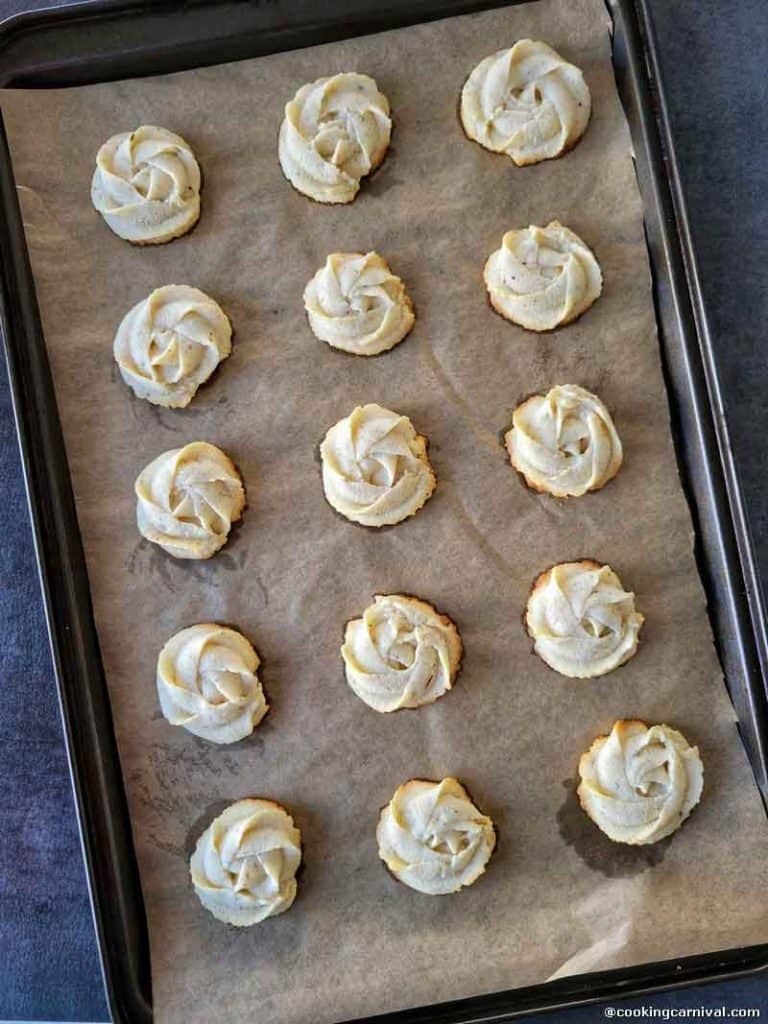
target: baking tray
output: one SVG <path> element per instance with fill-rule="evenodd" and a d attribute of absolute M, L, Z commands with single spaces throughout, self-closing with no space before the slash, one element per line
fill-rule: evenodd
<path fill-rule="evenodd" d="M 152 1018 L 150 967 L 146 921 L 69 472 L 4 130 L 0 127 L 0 315 L 70 767 L 109 1004 L 115 1024 L 148 1024 Z M 762 797 L 768 796 L 768 640 L 763 598 L 724 417 L 722 398 L 670 131 L 647 0 L 607 0 L 613 23 L 614 69 L 633 139 L 654 282 L 654 296 L 678 462 L 696 528 L 696 552 L 718 648 L 742 736 Z M 239 0 L 196 0 L 190 2 L 105 0 L 15 17 L 0 27 L 0 87 L 51 88 L 163 73 L 231 61 L 503 5 L 485 0 L 390 0 L 371 11 L 371 0 Z M 554 982 L 376 1017 L 399 1024 L 506 1021 L 520 1014 L 618 998 L 768 969 L 767 944 L 561 979 Z"/>

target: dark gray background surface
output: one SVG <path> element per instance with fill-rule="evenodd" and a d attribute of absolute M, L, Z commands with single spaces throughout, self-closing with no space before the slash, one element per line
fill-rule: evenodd
<path fill-rule="evenodd" d="M 768 580 L 768 488 L 764 487 L 768 458 L 768 361 L 766 268 L 768 261 L 768 6 L 767 0 L 651 0 L 660 43 L 663 76 L 725 396 L 727 418 L 745 495 L 762 577 Z M 35 564 L 4 362 L 0 363 L 0 593 L 2 703 L 0 707 L 0 959 L 0 1020 L 105 1021 L 108 1017 L 99 970 Z M 623 1007 L 651 1006 L 661 1011 L 695 1007 L 757 1008 L 768 1016 L 768 976 L 626 1002 Z M 608 1018 L 602 1006 L 537 1017 L 576 1024 Z M 51 5 L 55 0 L 0 0 L 0 20 L 16 12 Z"/>

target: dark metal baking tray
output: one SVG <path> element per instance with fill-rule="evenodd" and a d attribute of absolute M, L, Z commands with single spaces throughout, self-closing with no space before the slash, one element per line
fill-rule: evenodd
<path fill-rule="evenodd" d="M 152 1018 L 148 936 L 128 814 L 70 478 L 4 130 L 0 134 L 0 314 L 63 721 L 106 987 L 113 1019 L 118 1024 L 148 1024 Z M 677 457 L 696 526 L 696 552 L 720 655 L 742 735 L 761 793 L 768 796 L 768 645 L 764 604 L 723 413 L 719 385 L 658 69 L 656 48 L 646 0 L 607 0 L 613 20 L 614 67 L 635 147 L 637 172 L 643 197 L 663 360 L 671 407 Z M 0 28 L 0 87 L 49 88 L 161 73 L 245 58 L 502 5 L 474 0 L 388 0 L 372 9 L 371 0 L 196 0 L 184 3 L 155 0 L 104 0 L 12 18 Z M 685 984 L 717 980 L 768 968 L 768 944 L 562 979 L 551 983 L 377 1017 L 398 1024 L 504 1021 L 522 1013 L 646 993 Z"/>

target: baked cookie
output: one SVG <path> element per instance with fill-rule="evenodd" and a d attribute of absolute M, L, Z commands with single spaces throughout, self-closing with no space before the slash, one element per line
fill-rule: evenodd
<path fill-rule="evenodd" d="M 311 328 L 316 337 L 335 348 L 357 355 L 372 356 L 391 349 L 405 338 L 415 323 L 413 306 L 401 279 L 393 274 L 382 257 L 373 251 L 364 255 L 355 253 L 335 253 L 328 256 L 325 264 L 311 279 L 304 292 L 304 302 Z"/>
<path fill-rule="evenodd" d="M 634 594 L 624 591 L 618 578 L 611 568 L 591 560 L 557 564 L 537 577 L 528 600 L 525 621 L 528 632 L 534 642 L 534 650 L 544 662 L 556 671 L 571 678 L 591 678 L 604 675 L 623 664 L 635 654 L 644 616 L 635 610 Z"/>
<path fill-rule="evenodd" d="M 167 451 L 148 464 L 136 480 L 135 491 L 137 498 L 137 523 L 141 535 L 175 557 L 183 559 L 208 559 L 226 543 L 232 524 L 240 518 L 245 504 L 245 493 L 239 473 L 229 458 L 219 448 L 204 442 L 192 442 L 181 448 Z"/>
<path fill-rule="evenodd" d="M 180 726 L 195 735 L 219 744 L 234 743 L 250 735 L 269 709 L 257 673 L 260 659 L 247 639 L 234 629 L 212 623 L 201 623 L 181 630 L 168 640 L 158 658 L 156 680 L 160 705 L 164 716 L 173 725 Z"/>
<path fill-rule="evenodd" d="M 160 406 L 181 408 L 189 404 L 199 386 L 209 378 L 219 363 L 231 353 L 231 322 L 216 302 L 198 289 L 183 285 L 167 285 L 154 290 L 148 297 L 137 304 L 123 318 L 115 336 L 113 350 L 122 378 L 138 397 Z"/>
<path fill-rule="evenodd" d="M 580 760 L 578 796 L 583 809 L 596 825 L 613 841 L 636 845 L 655 843 L 673 833 L 689 815 L 700 799 L 703 787 L 703 767 L 697 747 L 691 747 L 682 734 L 666 725 L 648 726 L 640 721 L 618 720 L 609 735 L 598 737 Z"/>
<path fill-rule="evenodd" d="M 280 804 L 264 799 L 244 799 L 236 802 L 215 818 L 199 838 L 190 862 L 190 874 L 195 891 L 203 906 L 219 920 L 240 927 L 247 927 L 288 910 L 294 901 L 297 889 L 295 876 L 302 859 L 301 835 L 289 813 Z"/>
<path fill-rule="evenodd" d="M 113 135 L 99 150 L 91 187 L 92 204 L 116 235 L 135 244 L 157 244 L 167 242 L 188 232 L 199 219 L 201 175 L 199 167 L 190 147 L 183 138 L 163 128 L 152 126 L 141 126 L 133 131 Z"/>
<path fill-rule="evenodd" d="M 493 821 L 479 811 L 460 782 L 454 778 L 446 778 L 439 782 L 412 780 L 399 787 L 389 803 L 381 812 L 377 830 L 379 855 L 393 875 L 407 886 L 425 894 L 438 895 L 452 893 L 472 884 L 482 875 L 495 846 L 496 836 Z"/>
<path fill-rule="evenodd" d="M 341 649 L 348 685 L 368 706 L 379 712 L 390 712 L 403 708 L 416 708 L 435 701 L 451 688 L 459 668 L 463 647 L 456 626 L 448 617 L 440 614 L 429 604 L 416 598 L 396 594 L 375 596 L 374 603 L 364 610 L 362 618 L 351 620 L 346 627 L 344 644 Z"/>
<path fill-rule="evenodd" d="M 518 406 L 513 415 L 513 426 L 504 436 L 512 466 L 524 477 L 529 488 L 559 497 L 578 496 L 601 488 L 617 474 L 622 462 L 622 445 L 609 412 L 597 396 L 576 385 L 557 385 L 545 395 L 534 395 Z"/>
<path fill-rule="evenodd" d="M 537 163 L 560 155 L 575 145 L 587 127 L 591 108 L 590 92 L 579 68 L 567 62 L 554 50 L 543 42 L 523 38 L 510 48 L 501 50 L 481 61 L 469 76 L 462 90 L 460 114 L 466 135 L 490 151 L 507 154 L 518 166 Z"/>
<path fill-rule="evenodd" d="M 484 278 L 490 301 L 494 309 L 507 319 L 531 331 L 542 332 L 570 323 L 587 310 L 602 293 L 602 274 L 594 254 L 577 235 L 556 221 L 552 221 L 544 228 L 534 226 L 506 232 L 500 248 L 491 254 L 485 265 Z"/>
<path fill-rule="evenodd" d="M 351 202 L 359 190 L 361 178 L 371 173 L 382 161 L 390 143 L 391 127 L 389 103 L 372 78 L 367 75 L 349 72 L 322 78 L 302 86 L 285 108 L 285 117 L 279 132 L 279 159 L 284 174 L 297 191 L 318 202 L 334 204 Z"/>
<path fill-rule="evenodd" d="M 330 428 L 321 445 L 322 474 L 325 497 L 331 506 L 348 519 L 366 526 L 376 527 L 395 524 L 416 513 L 432 494 L 436 485 L 436 479 L 426 453 L 427 439 L 417 434 L 409 418 L 374 404 L 356 407 L 350 415 Z"/>

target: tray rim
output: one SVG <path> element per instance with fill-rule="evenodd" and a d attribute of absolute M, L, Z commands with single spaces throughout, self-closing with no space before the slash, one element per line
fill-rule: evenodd
<path fill-rule="evenodd" d="M 80 535 L 35 294 L 3 129 L 0 137 L 0 311 L 12 399 L 71 778 L 106 991 L 114 1021 L 150 1022 L 153 1014 L 139 977 L 139 962 L 134 956 L 120 957 L 136 938 L 122 908 L 121 932 L 117 941 L 104 913 L 104 868 L 113 881 L 133 863 L 133 879 L 119 895 L 122 900 L 138 891 L 143 910 L 124 792 L 96 635 Z M 718 377 L 682 185 L 675 155 L 648 0 L 608 0 L 614 21 L 618 11 L 629 38 L 629 60 L 644 60 L 640 79 L 649 89 L 652 122 L 642 127 L 651 151 L 656 148 L 666 175 L 651 167 L 662 218 L 665 214 L 664 184 L 673 217 L 665 228 L 684 270 L 684 296 L 678 293 L 681 281 L 670 281 L 676 300 L 687 300 L 703 365 L 720 468 L 728 501 L 729 524 L 736 544 L 739 569 L 745 588 L 762 680 L 768 679 L 765 604 L 723 410 Z M 402 1024 L 427 1024 L 510 1020 L 521 1014 L 589 1004 L 768 971 L 768 945 L 764 944 L 568 977 L 556 981 L 361 1019 Z M 118 792 L 108 793 L 110 807 L 123 815 L 122 850 L 94 824 L 93 799 L 83 773 L 81 738 L 67 682 L 73 660 L 102 691 L 109 729 L 98 753 L 112 757 Z M 148 0 L 103 0 L 18 14 L 0 24 L 0 65 L 7 45 L 40 28 L 53 29 L 85 19 L 96 22 L 147 12 Z M 467 0 L 464 8 L 485 9 L 506 5 L 510 0 Z M 459 8 L 398 22 L 399 25 L 464 13 Z M 172 11 L 181 5 L 175 0 L 154 0 L 157 10 Z M 95 838 L 108 839 L 109 855 L 106 866 Z M 201 0 L 197 9 L 224 6 L 228 0 Z M 760 747 L 763 765 L 768 764 L 764 746 Z M 418 0 L 410 6 L 420 11 L 425 5 Z M 58 501 L 40 501 L 55 493 Z M 337 38 L 363 33 L 351 30 Z M 54 459 L 63 453 L 63 466 Z M 369 32 L 386 27 L 377 23 Z"/>
<path fill-rule="evenodd" d="M 740 565 L 746 588 L 746 598 L 756 642 L 755 646 L 764 687 L 768 684 L 768 602 L 757 564 L 752 534 L 731 442 L 712 335 L 701 282 L 687 203 L 674 143 L 660 63 L 658 42 L 648 0 L 633 0 L 639 14 L 638 25 L 647 57 L 650 83 L 655 92 L 656 122 L 661 144 L 660 150 L 668 171 L 670 195 L 690 302 L 714 421 L 713 425 L 719 448 L 719 460 L 723 472 Z M 768 764 L 768 754 L 763 746 L 763 760 Z M 763 791 L 764 801 L 768 795 Z"/>

